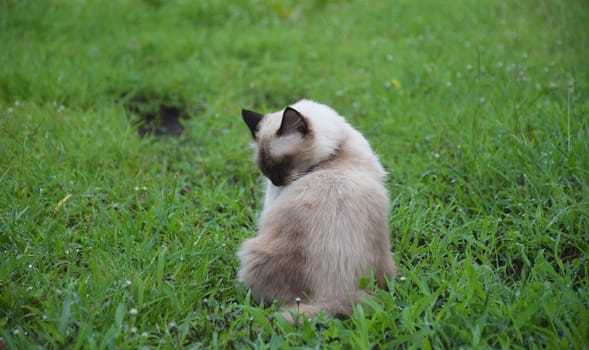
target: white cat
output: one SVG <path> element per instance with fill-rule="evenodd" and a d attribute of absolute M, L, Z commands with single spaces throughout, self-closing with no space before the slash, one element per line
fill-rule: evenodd
<path fill-rule="evenodd" d="M 385 286 L 386 280 L 397 275 L 390 248 L 388 225 L 389 198 L 383 182 L 386 173 L 365 138 L 330 107 L 310 100 L 302 100 L 278 112 L 266 115 L 242 109 L 242 117 L 253 135 L 256 164 L 268 179 L 265 200 L 259 222 L 259 231 L 256 237 L 245 241 L 238 252 L 241 263 L 237 278 L 250 289 L 254 300 L 269 302 L 275 300 L 311 317 L 320 310 L 333 315 L 349 315 L 352 311 L 352 305 L 368 294 L 359 287 L 359 280 L 373 272 L 378 285 Z M 292 321 L 289 313 L 285 311 L 284 316 Z M 301 304 L 295 305 L 296 298 L 302 300 Z"/>

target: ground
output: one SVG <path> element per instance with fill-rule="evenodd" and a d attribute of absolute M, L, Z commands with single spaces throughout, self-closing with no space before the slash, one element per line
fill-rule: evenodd
<path fill-rule="evenodd" d="M 589 6 L 582 1 L 358 1 L 354 0 L 276 1 L 257 0 L 196 2 L 147 0 L 95 1 L 7 1 L 0 6 L 0 349 L 65 348 L 360 348 L 560 348 L 583 349 L 589 347 L 589 63 Z M 292 327 L 277 315 L 276 307 L 264 308 L 251 302 L 247 290 L 235 281 L 239 243 L 254 234 L 262 196 L 261 178 L 252 161 L 249 131 L 240 116 L 241 107 L 268 113 L 304 97 L 331 105 L 367 137 L 389 173 L 387 184 L 391 197 L 390 236 L 401 274 L 382 291 L 365 281 L 376 298 L 345 320 L 323 317 Z"/>

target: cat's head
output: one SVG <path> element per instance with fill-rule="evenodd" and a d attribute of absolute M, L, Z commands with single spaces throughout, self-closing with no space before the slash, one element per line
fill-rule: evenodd
<path fill-rule="evenodd" d="M 309 100 L 302 100 L 281 111 L 265 115 L 245 109 L 242 110 L 242 116 L 250 131 L 254 141 L 255 161 L 262 173 L 276 186 L 282 186 L 286 185 L 318 164 L 334 155 L 338 150 L 344 137 L 346 123 L 338 114 L 329 107 Z"/>

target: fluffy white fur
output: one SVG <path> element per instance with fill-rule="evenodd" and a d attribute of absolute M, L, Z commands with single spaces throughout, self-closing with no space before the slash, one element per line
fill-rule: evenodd
<path fill-rule="evenodd" d="M 303 139 L 300 134 L 296 133 L 273 139 L 269 145 L 269 150 L 272 157 L 278 158 L 286 156 L 292 154 L 296 153 L 303 141 Z"/>
<path fill-rule="evenodd" d="M 285 183 L 278 186 L 267 180 L 266 196 L 259 222 L 259 231 L 257 236 L 244 242 L 238 253 L 242 263 L 237 277 L 250 289 L 255 300 L 276 301 L 291 305 L 296 297 L 304 299 L 299 310 L 310 317 L 320 310 L 333 314 L 350 314 L 352 303 L 357 303 L 366 293 L 358 288 L 359 279 L 373 272 L 381 287 L 397 273 L 390 250 L 388 226 L 388 194 L 383 184 L 385 172 L 378 159 L 363 136 L 349 125 L 339 114 L 329 107 L 309 100 L 302 100 L 290 106 L 300 114 L 308 127 L 308 131 L 280 136 L 276 131 L 280 128 L 285 110 L 263 116 L 254 130 L 250 125 L 256 144 L 256 160 L 263 171 L 270 172 L 269 167 L 283 166 L 288 170 Z M 280 161 L 290 156 L 287 166 Z M 269 156 L 263 153 L 269 150 Z"/>

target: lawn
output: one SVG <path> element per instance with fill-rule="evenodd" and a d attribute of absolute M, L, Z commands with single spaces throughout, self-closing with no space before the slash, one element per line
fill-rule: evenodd
<path fill-rule="evenodd" d="M 586 2 L 569 0 L 523 1 L 466 0 L 440 1 L 283 0 L 201 1 L 125 0 L 117 1 L 5 0 L 0 3 L 0 349 L 281 348 L 420 348 L 588 349 L 589 343 L 589 7 Z M 263 197 L 262 180 L 252 161 L 249 131 L 240 116 L 241 107 L 268 113 L 304 97 L 329 104 L 365 135 L 387 169 L 391 203 L 390 236 L 400 274 L 385 291 L 371 287 L 375 299 L 344 320 L 324 316 L 292 327 L 276 314 L 277 306 L 265 308 L 250 301 L 248 291 L 235 280 L 239 262 L 235 255 L 241 241 L 254 234 Z"/>

